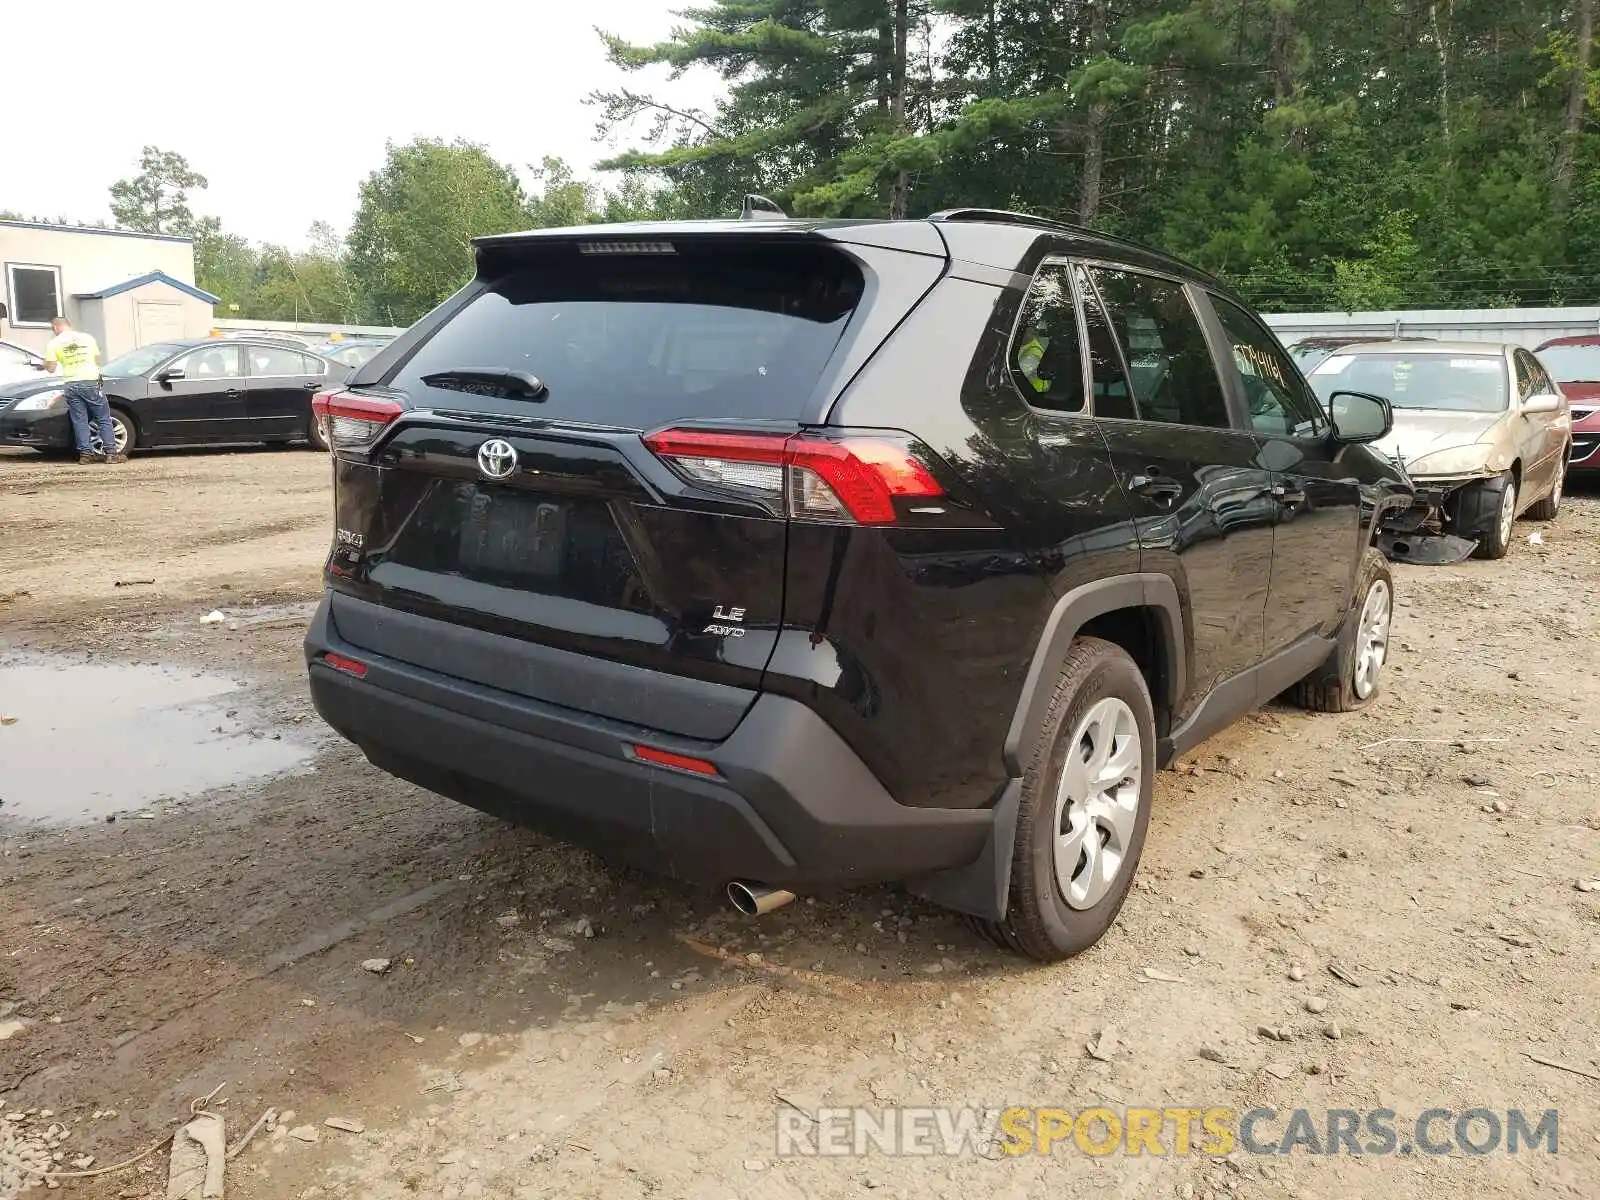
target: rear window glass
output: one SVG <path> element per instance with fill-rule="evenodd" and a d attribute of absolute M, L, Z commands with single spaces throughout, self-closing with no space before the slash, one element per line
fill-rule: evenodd
<path fill-rule="evenodd" d="M 643 429 L 682 419 L 738 417 L 797 419 L 862 295 L 862 277 L 850 260 L 827 248 L 724 245 L 709 249 L 682 247 L 677 253 L 579 254 L 576 246 L 540 247 L 470 301 L 422 345 L 391 381 L 418 401 L 442 408 L 470 406 L 480 398 L 423 383 L 424 378 L 452 372 L 518 372 L 537 377 L 549 390 L 533 407 L 540 416 Z"/>

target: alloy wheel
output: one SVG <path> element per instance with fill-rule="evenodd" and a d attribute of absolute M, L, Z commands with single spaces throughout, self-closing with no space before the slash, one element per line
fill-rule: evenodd
<path fill-rule="evenodd" d="M 1069 739 L 1066 760 L 1057 784 L 1054 865 L 1058 889 L 1069 907 L 1079 910 L 1091 909 L 1112 890 L 1126 864 L 1137 821 L 1141 792 L 1143 757 L 1138 724 L 1130 707 L 1120 699 L 1106 698 L 1089 709 Z"/>
<path fill-rule="evenodd" d="M 128 438 L 128 429 L 124 419 L 119 415 L 114 413 L 112 418 L 115 448 L 113 452 L 119 454 L 126 453 Z M 90 442 L 94 453 L 105 453 L 102 440 L 96 427 L 92 427 L 90 431 Z"/>
<path fill-rule="evenodd" d="M 1508 480 L 1503 492 L 1499 517 L 1499 526 L 1500 542 L 1503 547 L 1509 545 L 1513 534 L 1516 513 L 1517 495 L 1517 488 L 1514 480 Z"/>
<path fill-rule="evenodd" d="M 1382 668 L 1386 660 L 1393 607 L 1389 585 L 1381 579 L 1374 582 L 1367 595 L 1358 624 L 1352 685 L 1357 698 L 1367 700 L 1376 692 Z"/>

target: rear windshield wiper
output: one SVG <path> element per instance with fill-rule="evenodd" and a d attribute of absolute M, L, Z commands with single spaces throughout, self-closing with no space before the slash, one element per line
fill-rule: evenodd
<path fill-rule="evenodd" d="M 422 382 L 431 387 L 493 397 L 542 400 L 548 395 L 548 387 L 540 378 L 526 371 L 497 369 L 460 368 L 433 373 L 422 377 Z"/>

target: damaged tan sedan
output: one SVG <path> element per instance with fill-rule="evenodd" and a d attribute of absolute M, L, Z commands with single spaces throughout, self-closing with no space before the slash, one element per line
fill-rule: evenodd
<path fill-rule="evenodd" d="M 1530 352 L 1518 346 L 1452 342 L 1386 342 L 1347 347 L 1318 365 L 1308 378 L 1325 403 L 1336 391 L 1355 391 L 1387 397 L 1395 410 L 1392 434 L 1373 445 L 1402 468 L 1417 487 L 1416 503 L 1410 511 L 1388 522 L 1381 542 L 1387 555 L 1402 562 L 1453 563 L 1471 555 L 1494 560 L 1506 555 L 1518 516 L 1552 521 L 1559 511 L 1571 440 L 1570 408 L 1562 393 Z"/>

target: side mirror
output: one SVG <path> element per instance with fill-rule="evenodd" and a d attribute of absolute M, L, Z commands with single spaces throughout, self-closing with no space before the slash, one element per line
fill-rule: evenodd
<path fill-rule="evenodd" d="M 1550 393 L 1539 393 L 1528 398 L 1521 406 L 1522 412 L 1530 415 L 1555 413 L 1560 411 L 1563 403 L 1563 397 Z"/>
<path fill-rule="evenodd" d="M 1393 428 L 1393 412 L 1390 402 L 1385 398 L 1365 393 L 1341 391 L 1333 394 L 1329 402 L 1329 408 L 1334 440 L 1347 444 L 1359 444 L 1377 441 L 1387 436 Z"/>
<path fill-rule="evenodd" d="M 182 380 L 186 378 L 186 372 L 181 368 L 174 367 L 165 369 L 158 373 L 156 377 L 157 382 L 167 384 L 175 380 Z"/>

